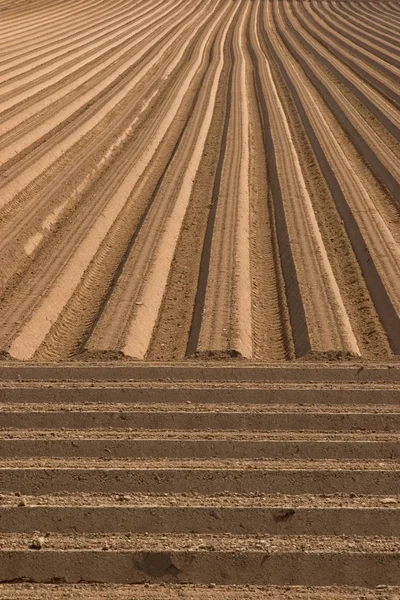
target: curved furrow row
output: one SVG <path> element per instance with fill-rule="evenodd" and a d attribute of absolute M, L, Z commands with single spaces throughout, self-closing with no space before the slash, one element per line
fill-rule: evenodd
<path fill-rule="evenodd" d="M 366 39 L 377 42 L 377 33 L 379 36 L 379 43 L 386 51 L 395 53 L 398 55 L 400 53 L 399 46 L 399 40 L 394 36 L 387 35 L 384 29 L 377 24 L 365 18 L 365 14 L 361 13 L 356 14 L 351 9 L 351 4 L 345 4 L 341 2 L 332 2 L 328 5 L 331 10 L 332 14 L 339 17 L 355 31 L 359 32 L 366 36 Z"/>
<path fill-rule="evenodd" d="M 48 42 L 62 36 L 68 29 L 68 25 L 70 25 L 73 33 L 80 22 L 82 28 L 82 13 L 85 7 L 83 2 L 80 10 L 77 4 L 75 12 L 71 7 L 63 12 L 55 6 L 53 11 L 44 9 L 44 17 L 37 11 L 27 19 L 18 26 L 18 22 L 15 20 L 10 23 L 8 29 L 8 35 L 3 36 L 2 42 L 6 53 L 11 54 L 13 50 L 18 51 L 19 46 L 23 50 L 23 44 L 20 35 L 23 35 L 28 48 L 32 45 L 39 43 L 42 39 Z M 103 3 L 92 0 L 87 3 L 87 14 L 91 19 L 94 12 L 98 15 L 100 19 L 111 9 Z M 119 0 L 115 4 L 116 8 L 123 6 L 125 0 Z M 36 29 L 36 38 L 33 34 Z"/>
<path fill-rule="evenodd" d="M 204 62 L 203 54 L 207 45 L 207 37 L 195 51 L 194 59 L 183 72 L 167 94 L 161 96 L 157 111 L 154 115 L 151 127 L 142 128 L 140 145 L 134 137 L 130 139 L 130 149 L 125 153 L 102 185 L 100 193 L 99 186 L 93 192 L 96 198 L 96 204 L 88 203 L 88 209 L 96 208 L 93 216 L 89 213 L 87 222 L 82 223 L 80 230 L 72 228 L 71 232 L 72 238 L 65 248 L 69 253 L 69 261 L 62 260 L 52 266 L 52 281 L 47 276 L 47 282 L 42 280 L 43 272 L 39 270 L 38 277 L 31 287 L 34 296 L 38 280 L 43 281 L 40 286 L 49 289 L 49 294 L 27 321 L 26 326 L 14 341 L 10 352 L 16 355 L 19 346 L 26 349 L 25 340 L 30 338 L 35 325 L 39 323 L 40 340 L 35 340 L 35 346 L 30 345 L 29 351 L 34 354 L 63 310 L 79 283 L 81 278 L 106 236 L 129 199 L 130 218 L 127 222 L 122 212 L 119 224 L 119 228 L 130 224 L 140 202 L 139 192 L 131 197 L 136 185 L 155 156 L 163 139 L 170 131 L 171 125 L 179 125 L 178 111 L 182 103 L 186 98 L 191 82 Z M 48 310 L 49 305 L 53 306 L 53 317 L 50 322 Z M 91 282 L 90 270 L 85 278 Z M 47 325 L 43 329 L 43 317 Z M 100 268 L 102 263 L 102 257 L 100 252 Z M 107 250 L 107 243 L 102 249 Z M 96 261 L 91 265 L 96 268 Z M 91 291 L 89 286 L 89 302 Z M 109 247 L 113 250 L 112 242 Z"/>
<path fill-rule="evenodd" d="M 127 11 L 127 15 L 119 16 L 116 20 L 109 19 L 106 25 L 102 25 L 98 36 L 88 31 L 83 32 L 82 38 L 75 43 L 72 35 L 61 47 L 57 42 L 46 45 L 46 51 L 40 50 L 36 52 L 29 51 L 30 60 L 25 60 L 20 66 L 20 61 L 13 61 L 4 65 L 3 76 L 6 83 L 2 89 L 4 95 L 2 100 L 6 100 L 12 90 L 18 96 L 18 92 L 29 88 L 41 81 L 46 82 L 46 75 L 49 79 L 62 68 L 66 70 L 78 59 L 82 59 L 79 64 L 83 64 L 91 59 L 92 55 L 96 56 L 98 50 L 109 47 L 111 51 L 118 41 L 122 41 L 135 33 L 138 27 L 151 21 L 150 17 L 157 11 L 157 5 L 153 2 L 148 6 L 142 7 L 135 11 Z"/>
<path fill-rule="evenodd" d="M 246 33 L 246 50 L 248 77 L 247 97 L 249 104 L 250 148 L 249 183 L 250 213 L 250 243 L 252 299 L 252 329 L 253 359 L 260 358 L 271 360 L 289 360 L 295 358 L 293 335 L 291 330 L 290 319 L 278 239 L 278 223 L 272 190 L 274 181 L 269 162 L 268 143 L 265 130 L 266 124 L 265 114 L 261 100 L 261 91 L 257 74 L 257 67 L 250 32 L 253 24 L 250 20 Z M 251 16 L 255 26 L 257 18 L 254 5 Z"/>
<path fill-rule="evenodd" d="M 388 33 L 395 32 L 399 29 L 399 25 L 396 19 L 396 15 L 391 11 L 388 3 L 385 3 L 383 7 L 378 3 L 372 4 L 368 2 L 362 4 L 362 13 L 370 20 L 374 23 L 376 23 L 384 28 Z M 390 25 L 386 18 L 391 16 Z M 357 6 L 355 8 L 357 13 L 360 12 Z"/>
<path fill-rule="evenodd" d="M 92 35 L 100 35 L 107 30 L 107 23 L 110 22 L 117 26 L 119 23 L 131 15 L 131 11 L 128 7 L 124 7 L 124 9 L 119 11 L 115 11 L 115 15 L 110 15 L 109 19 L 105 18 L 92 24 L 91 18 L 83 28 L 80 20 L 75 27 L 68 27 L 65 35 L 60 35 L 46 36 L 43 41 L 36 40 L 30 44 L 26 44 L 21 52 L 11 49 L 3 54 L 6 58 L 0 62 L 2 72 L 10 70 L 15 66 L 29 64 L 41 57 L 44 59 L 55 50 L 61 51 L 67 48 L 70 43 L 74 41 L 77 45 L 80 41 L 83 43 Z M 143 0 L 142 4 L 137 7 L 143 6 L 143 10 L 145 6 L 151 2 L 151 0 Z"/>
<path fill-rule="evenodd" d="M 349 50 L 353 52 L 357 49 L 358 55 L 372 65 L 376 62 L 376 70 L 383 72 L 389 77 L 396 80 L 399 75 L 400 62 L 397 57 L 398 51 L 386 51 L 379 38 L 376 37 L 370 41 L 366 36 L 351 28 L 346 20 L 343 23 L 340 17 L 331 12 L 330 4 L 320 4 L 318 5 L 313 5 L 314 12 L 322 19 L 325 24 L 334 34 L 341 44 L 349 47 Z"/>
<path fill-rule="evenodd" d="M 0 96 L 0 110 L 3 111 L 46 87 L 59 82 L 68 74 L 73 73 L 81 65 L 85 65 L 91 54 L 90 50 L 76 65 L 76 59 L 71 59 L 69 55 L 64 58 L 57 58 L 54 65 L 40 67 L 13 82 L 7 84 L 2 87 L 3 92 Z M 133 30 L 126 35 L 126 39 L 129 39 L 131 35 L 140 33 L 144 36 L 149 33 L 162 18 L 164 19 L 173 16 L 173 6 L 168 2 L 169 11 L 164 8 L 155 11 L 155 14 L 145 14 L 142 22 L 141 17 L 134 25 Z M 135 39 L 137 43 L 143 39 L 139 37 Z M 101 45 L 97 53 L 101 53 L 102 49 Z M 152 16 L 155 17 L 155 23 L 152 23 Z M 96 48 L 93 54 L 96 57 Z M 177 6 L 182 5 L 180 1 Z M 79 53 L 76 58 L 80 58 Z"/>
<path fill-rule="evenodd" d="M 378 90 L 382 95 L 386 97 L 396 106 L 399 100 L 398 86 L 396 84 L 396 75 L 388 74 L 384 65 L 380 64 L 366 56 L 363 56 L 361 52 L 352 47 L 349 43 L 345 43 L 343 37 L 335 35 L 331 28 L 327 27 L 313 7 L 307 3 L 302 3 L 299 8 L 303 9 L 308 21 L 315 32 L 315 37 L 327 47 L 334 50 L 340 60 L 356 73 L 361 75 L 363 79 Z"/>
<path fill-rule="evenodd" d="M 387 7 L 389 10 L 389 15 L 391 15 L 398 18 L 397 19 L 399 22 L 400 20 L 400 14 L 398 4 L 389 2 L 387 5 Z"/>
<path fill-rule="evenodd" d="M 82 21 L 78 20 L 75 27 L 69 26 L 64 34 L 56 36 L 45 35 L 43 38 L 34 38 L 31 44 L 26 44 L 19 50 L 8 47 L 8 52 L 3 52 L 4 58 L 0 63 L 2 72 L 10 72 L 14 66 L 20 66 L 21 70 L 26 66 L 28 66 L 42 59 L 43 62 L 55 52 L 61 53 L 64 49 L 68 51 L 69 44 L 76 42 L 76 45 L 90 41 L 91 36 L 98 34 L 98 38 L 104 32 L 108 31 L 107 24 L 109 22 L 117 25 L 120 20 L 128 19 L 132 12 L 128 7 L 124 6 L 122 10 L 116 10 L 114 15 L 110 15 L 109 20 L 106 13 L 103 19 L 98 19 L 94 16 L 87 16 L 85 20 L 85 26 L 82 26 Z M 137 10 L 144 12 L 147 5 L 152 0 L 148 0 L 138 5 Z"/>
<path fill-rule="evenodd" d="M 377 209 L 370 191 L 366 186 L 348 155 L 344 138 L 340 142 L 337 136 L 338 130 L 332 127 L 334 120 L 325 110 L 323 101 L 313 90 L 294 61 L 286 55 L 284 62 L 286 72 L 295 89 L 304 111 L 310 130 L 308 134 L 314 138 L 315 150 L 319 160 L 323 159 L 325 174 L 337 188 L 333 194 L 372 297 L 377 311 L 384 326 L 393 351 L 398 354 L 400 347 L 400 291 L 398 283 L 400 279 L 400 246 L 395 240 L 386 223 Z M 266 30 L 275 37 L 275 19 L 279 19 L 279 4 L 266 5 Z"/>
<path fill-rule="evenodd" d="M 30 138 L 32 143 L 47 131 L 58 123 L 62 122 L 65 112 L 61 116 L 59 121 L 53 121 L 61 109 L 69 107 L 68 117 L 83 106 L 93 104 L 93 100 L 103 88 L 112 85 L 131 71 L 143 55 L 140 50 L 147 38 L 157 30 L 161 30 L 160 23 L 156 22 L 154 26 L 144 31 L 143 35 L 131 41 L 130 37 L 115 46 L 114 52 L 110 55 L 110 51 L 100 52 L 98 56 L 71 71 L 69 75 L 64 72 L 62 77 L 58 82 L 52 83 L 28 97 L 24 97 L 19 103 L 12 104 L 0 114 L 0 121 L 2 125 L 3 135 L 1 146 L 4 153 L 12 142 L 16 143 L 27 132 L 34 132 L 39 122 L 43 128 L 38 130 L 35 137 Z M 9 150 L 4 154 L 3 161 L 13 153 Z M 155 45 L 151 44 L 146 46 L 147 50 Z"/>
<path fill-rule="evenodd" d="M 368 1 L 367 6 L 367 10 L 371 17 L 380 20 L 389 28 L 393 27 L 396 28 L 400 27 L 400 16 L 397 4 L 384 3 L 380 3 L 376 4 Z"/>
<path fill-rule="evenodd" d="M 58 117 L 65 117 L 61 123 L 62 127 L 48 136 L 38 145 L 34 145 L 33 150 L 2 173 L 7 177 L 5 185 L 0 188 L 0 210 L 9 203 L 18 203 L 18 195 L 42 173 L 51 166 L 54 161 L 61 156 L 105 117 L 130 91 L 134 89 L 152 66 L 157 63 L 159 59 L 164 53 L 165 47 L 160 44 L 164 39 L 168 40 L 168 30 L 165 25 L 158 28 L 157 35 L 149 36 L 150 40 L 145 39 L 143 44 L 136 52 L 137 62 L 128 61 L 125 71 L 119 71 L 100 81 L 97 88 L 90 90 L 89 95 L 92 99 L 84 98 L 87 102 L 75 118 L 69 118 L 71 107 Z M 187 17 L 187 12 L 178 19 L 171 18 L 170 29 L 175 30 Z M 153 53 L 152 58 L 142 66 L 141 62 L 147 53 Z M 95 93 L 96 102 L 93 102 L 93 93 Z M 43 127 L 48 127 L 50 123 L 45 123 Z"/>
<path fill-rule="evenodd" d="M 290 78 L 274 52 L 275 47 L 270 42 L 271 60 L 273 66 L 277 61 L 276 76 L 283 99 L 289 98 L 284 107 L 290 122 L 293 137 L 310 192 L 313 206 L 334 274 L 339 286 L 362 355 L 377 356 L 390 353 L 386 337 L 367 288 L 356 257 L 343 225 L 342 219 L 335 206 L 334 196 L 337 192 L 329 176 L 329 170 L 322 168 L 323 151 L 313 138 L 312 131 L 301 103 L 297 96 Z M 312 76 L 306 65 L 289 41 L 285 26 L 281 23 L 278 31 L 285 44 L 282 48 L 283 55 L 294 56 L 307 74 Z M 368 183 L 375 192 L 375 200 L 383 194 L 374 178 L 364 166 L 364 176 L 369 175 Z M 314 77 L 314 83 L 325 100 L 329 94 L 328 89 L 322 87 Z M 280 8 L 290 9 L 291 5 L 287 3 Z M 387 193 L 382 200 L 387 203 Z M 393 215 L 398 215 L 395 207 Z"/>
<path fill-rule="evenodd" d="M 303 8 L 301 4 L 294 3 L 293 10 L 297 22 L 301 27 L 301 31 L 303 43 L 314 49 L 320 60 L 324 62 L 327 66 L 334 74 L 368 109 L 374 116 L 390 133 L 396 140 L 400 141 L 400 116 L 398 110 L 393 106 L 391 102 L 384 97 L 357 73 L 353 72 L 350 68 L 341 61 L 339 52 L 333 48 L 326 48 L 322 38 L 319 37 L 315 28 L 311 27 Z"/>
<path fill-rule="evenodd" d="M 115 155 L 128 138 L 133 136 L 143 113 L 155 95 L 160 94 L 160 80 L 165 83 L 179 64 L 184 50 L 200 27 L 196 22 L 200 15 L 187 13 L 188 18 L 182 31 L 178 31 L 168 39 L 168 43 L 145 65 L 136 74 L 136 83 L 140 83 L 144 78 L 146 85 L 139 88 L 135 87 L 122 98 L 116 109 L 110 101 L 110 112 L 104 119 L 109 119 L 108 132 L 102 121 L 89 134 L 82 138 L 83 145 L 78 142 L 70 149 L 72 161 L 66 152 L 65 156 L 67 163 L 51 173 L 51 180 L 28 198 L 24 198 L 21 209 L 15 212 L 3 226 L 3 235 L 1 241 L 1 250 L 4 261 L 2 270 L 3 286 L 7 283 L 7 277 L 12 275 L 14 270 L 19 270 L 57 223 L 63 213 L 68 213 L 79 201 L 93 181 L 103 170 L 107 170 Z M 172 53 L 168 63 L 159 65 L 169 45 L 173 52 L 175 47 L 179 48 L 176 54 Z M 72 183 L 66 186 L 65 181 L 66 177 Z"/>
<path fill-rule="evenodd" d="M 0 9 L 2 13 L 2 23 L 5 24 L 8 20 L 12 20 L 14 22 L 20 20 L 24 20 L 26 14 L 30 14 L 32 11 L 37 12 L 41 10 L 46 10 L 46 4 L 49 4 L 49 0 L 47 2 L 47 3 L 42 0 L 33 0 L 29 4 L 16 2 L 13 0 L 3 0 Z M 14 17 L 15 13 L 19 19 Z"/>
<path fill-rule="evenodd" d="M 136 242 L 131 253 L 127 256 L 120 279 L 87 344 L 87 350 L 94 353 L 106 351 L 111 347 L 130 357 L 144 358 L 149 348 L 154 328 L 156 324 L 174 254 L 182 225 L 191 196 L 193 182 L 198 171 L 207 140 L 215 104 L 220 79 L 224 65 L 224 47 L 229 29 L 238 11 L 237 4 L 229 12 L 214 44 L 212 60 L 206 73 L 195 105 L 167 169 L 157 185 L 152 203 L 138 233 Z"/>
<path fill-rule="evenodd" d="M 44 3 L 43 11 L 37 10 L 33 11 L 20 19 L 11 19 L 5 29 L 9 31 L 11 39 L 15 33 L 17 34 L 24 32 L 29 36 L 38 25 L 41 25 L 41 34 L 46 33 L 48 30 L 50 34 L 57 33 L 60 27 L 62 28 L 68 18 L 72 19 L 81 18 L 81 20 L 86 7 L 89 12 L 96 10 L 101 13 L 105 10 L 109 9 L 109 3 L 99 0 L 88 0 L 88 2 L 69 3 L 65 3 L 61 6 L 55 2 L 48 3 Z M 53 32 L 51 25 L 53 23 L 56 25 L 57 31 Z M 116 5 L 126 0 L 117 0 Z M 22 40 L 17 40 L 22 44 Z"/>
<path fill-rule="evenodd" d="M 157 54 L 154 58 L 158 58 L 162 57 L 163 53 L 163 52 L 165 49 L 166 48 L 162 48 L 161 50 L 159 49 Z M 140 72 L 137 74 L 141 75 L 140 74 L 144 76 L 147 75 L 146 69 L 142 67 L 142 68 Z M 116 103 L 114 98 L 114 100 L 114 106 Z M 110 108 L 112 105 L 112 103 L 110 103 Z M 172 41 L 170 40 L 169 40 L 170 42 Z M 156 63 L 156 61 L 153 62 Z M 140 78 L 139 79 L 140 81 Z"/>
<path fill-rule="evenodd" d="M 212 239 L 207 280 L 205 284 L 201 321 L 196 352 L 201 353 L 215 352 L 228 355 L 234 353 L 244 357 L 251 358 L 253 354 L 252 341 L 252 327 L 250 238 L 249 162 L 250 158 L 249 137 L 249 116 L 244 45 L 244 28 L 247 24 L 249 6 L 246 6 L 233 36 L 235 41 L 233 53 L 234 65 L 228 97 L 229 109 L 227 138 L 221 151 L 222 167 L 213 223 Z M 232 178 L 233 171 L 238 177 Z"/>
<path fill-rule="evenodd" d="M 77 34 L 73 35 L 69 30 L 69 35 L 64 39 L 53 42 L 48 42 L 37 49 L 31 48 L 16 58 L 15 52 L 12 53 L 12 58 L 0 62 L 0 72 L 4 75 L 9 73 L 13 79 L 38 66 L 42 66 L 54 62 L 64 55 L 68 54 L 69 59 L 73 57 L 73 51 L 78 51 L 85 48 L 93 49 L 109 39 L 114 32 L 118 35 L 126 30 L 130 31 L 129 27 L 135 20 L 138 15 L 126 7 L 125 14 L 120 13 L 114 18 L 110 17 L 103 23 L 99 25 L 93 25 L 84 29 L 80 27 Z M 143 7 L 139 11 L 139 16 L 143 17 L 147 13 L 154 10 L 155 5 L 149 0 L 147 2 L 150 6 Z M 120 39 L 119 36 L 115 39 Z"/>
<path fill-rule="evenodd" d="M 17 23 L 13 22 L 2 34 L 2 42 L 7 48 L 14 47 L 19 47 L 23 48 L 23 40 L 35 39 L 40 39 L 47 36 L 49 31 L 51 35 L 55 27 L 57 29 L 56 34 L 58 36 L 63 29 L 67 30 L 66 23 L 82 21 L 82 16 L 87 14 L 86 9 L 89 14 L 93 11 L 101 13 L 103 12 L 101 0 L 92 0 L 87 4 L 82 2 L 81 7 L 72 5 L 66 8 L 64 13 L 59 6 L 44 9 L 45 16 L 42 17 L 38 14 L 31 15 L 21 23 L 19 27 Z M 40 32 L 37 30 L 40 25 Z"/>
<path fill-rule="evenodd" d="M 53 2 L 36 0 L 35 2 L 22 5 L 23 3 L 10 3 L 7 7 L 4 1 L 1 6 L 3 17 L 0 27 L 0 31 L 6 31 L 9 29 L 14 29 L 19 26 L 39 20 L 47 19 L 52 14 L 58 11 L 61 16 L 67 14 L 71 11 L 71 3 L 66 2 L 61 6 L 58 2 Z M 79 6 L 79 1 L 76 5 Z"/>
<path fill-rule="evenodd" d="M 337 25 L 339 31 L 345 36 L 349 35 L 350 39 L 366 50 L 370 51 L 386 61 L 387 65 L 395 64 L 398 68 L 400 50 L 397 43 L 389 43 L 381 33 L 374 31 L 367 27 L 361 22 L 356 23 L 349 14 L 345 15 L 341 12 L 340 7 L 334 3 L 325 3 L 321 5 L 321 14 L 325 14 L 329 16 L 329 22 L 333 25 Z"/>
<path fill-rule="evenodd" d="M 77 124 L 81 113 L 87 119 L 90 113 L 96 113 L 107 95 L 116 94 L 122 83 L 128 81 L 147 54 L 157 50 L 157 43 L 166 38 L 166 24 L 161 27 L 161 21 L 138 38 L 137 42 L 131 42 L 105 61 L 103 57 L 95 61 L 90 71 L 78 79 L 73 75 L 67 85 L 56 88 L 56 93 L 48 96 L 43 92 L 43 101 L 36 102 L 27 108 L 23 108 L 4 125 L 11 130 L 3 136 L 3 142 L 0 146 L 0 156 L 3 162 L 3 174 L 15 178 L 17 173 L 27 168 L 22 159 L 29 152 L 28 161 L 32 161 L 35 156 L 34 150 L 38 147 L 39 157 L 45 150 L 46 135 L 60 132 L 59 138 L 68 130 L 67 125 L 72 121 Z M 170 20 L 171 29 L 178 28 L 184 17 L 179 20 Z M 104 67 L 99 72 L 99 64 Z M 22 156 L 18 156 L 18 152 L 23 152 Z M 49 106 L 49 96 L 52 101 Z M 45 108 L 39 109 L 45 103 Z M 12 167 L 17 163 L 17 168 Z M 192 10 L 196 9 L 196 4 Z"/>
<path fill-rule="evenodd" d="M 275 155 L 274 159 L 283 209 L 294 266 L 294 272 L 298 286 L 298 300 L 289 305 L 293 330 L 297 330 L 299 334 L 295 340 L 297 355 L 334 351 L 345 354 L 358 354 L 359 350 L 326 250 L 315 215 L 304 175 L 292 137 L 288 121 L 276 87 L 268 60 L 262 52 L 257 33 L 254 37 L 254 49 L 259 61 L 259 67 L 262 71 L 260 76 Z M 304 325 L 294 324 L 301 317 L 304 312 Z M 290 287 L 291 281 L 286 278 L 286 288 Z"/>
<path fill-rule="evenodd" d="M 333 79 L 329 70 L 323 70 L 324 62 L 319 66 L 321 56 L 312 44 L 312 38 L 305 32 L 299 33 L 293 26 L 293 14 L 285 12 L 291 7 L 286 3 L 282 3 L 286 41 L 285 42 L 291 52 L 304 69 L 316 88 L 318 89 L 361 155 L 365 157 L 379 179 L 388 188 L 394 200 L 389 199 L 386 203 L 396 202 L 400 195 L 400 166 L 397 161 L 400 150 L 399 143 L 389 134 L 380 127 L 378 123 L 371 122 L 371 113 L 358 103 L 345 87 L 341 89 L 337 80 Z M 312 51 L 311 56 L 303 50 L 303 44 L 306 39 L 309 43 L 304 47 Z"/>

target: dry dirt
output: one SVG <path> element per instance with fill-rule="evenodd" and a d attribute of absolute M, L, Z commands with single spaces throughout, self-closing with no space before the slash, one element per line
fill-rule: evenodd
<path fill-rule="evenodd" d="M 400 3 L 392 1 L 281 0 L 0 0 L 0 600 L 31 599 L 200 600 L 400 600 L 400 45 Z"/>
<path fill-rule="evenodd" d="M 400 592 L 400 445 L 400 367 L 392 364 L 330 366 L 317 363 L 290 366 L 241 363 L 206 365 L 194 361 L 183 364 L 138 363 L 107 365 L 30 365 L 7 362 L 0 367 L 0 599 L 12 598 L 177 598 L 210 599 L 217 598 L 332 599 L 380 598 L 398 600 Z"/>
<path fill-rule="evenodd" d="M 400 355 L 400 157 L 399 146 L 400 14 L 397 3 L 378 3 L 376 16 L 369 2 L 174 0 L 83 0 L 33 0 L 29 3 L 0 0 L 0 354 L 3 358 L 31 361 L 132 359 L 171 360 L 238 357 L 269 362 L 305 358 L 393 360 Z"/>

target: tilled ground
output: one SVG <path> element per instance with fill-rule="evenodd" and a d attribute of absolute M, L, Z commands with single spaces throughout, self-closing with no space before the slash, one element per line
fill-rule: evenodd
<path fill-rule="evenodd" d="M 68 592 L 64 586 L 55 585 L 35 586 L 29 584 L 19 585 L 5 586 L 0 591 L 0 600 L 13 600 L 16 596 L 22 600 L 30 600 L 34 597 L 45 600 L 78 599 L 104 600 L 114 598 L 121 600 L 167 600 L 171 599 L 198 600 L 286 600 L 290 599 L 301 600 L 362 600 L 398 600 L 400 589 L 395 587 L 383 585 L 374 590 L 352 587 L 325 587 L 321 589 L 298 586 L 294 588 L 271 586 L 267 588 L 253 585 L 241 586 L 194 586 L 190 585 L 178 586 L 164 584 L 142 586 L 136 592 L 130 585 L 71 585 Z"/>
<path fill-rule="evenodd" d="M 400 230 L 399 226 L 400 166 L 399 140 L 400 14 L 398 3 L 370 2 L 226 0 L 79 0 L 63 3 L 58 0 L 33 0 L 28 3 L 0 0 L 0 353 L 4 358 L 31 361 L 132 359 L 171 360 L 238 357 L 267 361 L 286 361 L 296 358 L 394 360 L 400 355 Z"/>
<path fill-rule="evenodd" d="M 0 406 L 0 598 L 173 598 L 215 598 L 334 599 L 373 598 L 398 599 L 400 592 L 400 548 L 399 425 L 400 369 L 392 365 L 331 367 L 317 364 L 302 367 L 256 366 L 148 365 L 82 366 L 24 366 L 11 364 L 1 367 Z M 103 395 L 102 401 L 93 402 L 97 394 Z"/>
<path fill-rule="evenodd" d="M 43 598 L 243 600 L 249 598 L 316 600 L 400 600 L 400 225 L 400 52 L 400 4 L 393 2 L 303 0 L 0 0 L 0 359 L 0 560 L 0 600 Z"/>

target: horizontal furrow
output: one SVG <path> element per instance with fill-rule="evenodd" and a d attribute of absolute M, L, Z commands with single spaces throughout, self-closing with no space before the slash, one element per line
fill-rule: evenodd
<path fill-rule="evenodd" d="M 192 586 L 194 585 L 158 584 L 136 585 L 138 597 L 143 600 L 247 600 L 250 592 L 254 600 L 321 600 L 321 587 L 299 586 L 283 586 L 269 585 L 265 586 L 245 585 L 221 585 L 214 588 L 214 584 Z M 132 600 L 132 585 L 104 584 L 69 584 L 68 589 L 75 599 L 94 600 L 107 600 L 111 597 L 116 600 Z M 0 600 L 14 600 L 17 592 L 19 600 L 31 600 L 33 594 L 38 597 L 47 599 L 49 590 L 49 584 L 14 584 L 0 584 Z M 323 586 L 324 600 L 359 600 L 361 594 L 365 600 L 376 600 L 376 590 L 353 586 L 349 587 Z M 52 600 L 60 600 L 65 598 L 65 586 L 53 584 L 50 591 Z M 399 593 L 400 588 L 394 586 L 386 587 L 382 589 L 395 595 Z"/>
<path fill-rule="evenodd" d="M 0 598 L 8 593 L 11 581 L 17 594 L 29 593 L 17 582 L 29 582 L 30 593 L 38 592 L 37 584 L 45 581 L 53 598 L 61 581 L 64 596 L 84 590 L 88 597 L 105 589 L 82 587 L 82 582 L 137 584 L 129 590 L 145 599 L 147 591 L 159 599 L 157 582 L 166 585 L 169 597 L 200 594 L 205 584 L 207 592 L 225 594 L 227 583 L 233 599 L 240 593 L 240 584 L 247 584 L 246 593 L 257 583 L 260 598 L 279 598 L 278 589 L 270 585 L 364 586 L 358 593 L 368 599 L 368 589 L 387 591 L 398 584 L 399 520 L 399 450 L 400 412 L 395 368 L 365 367 L 364 385 L 353 381 L 364 369 L 297 365 L 290 368 L 257 366 L 143 365 L 102 366 L 103 382 L 81 378 L 96 373 L 97 366 L 4 366 L 3 399 L 0 409 L 0 483 Z M 13 402 L 13 392 L 46 392 L 48 401 L 23 403 L 23 396 Z M 274 393 L 288 393 L 286 403 L 273 403 Z M 300 392 L 320 394 L 313 398 L 303 403 Z M 232 390 L 242 393 L 242 401 L 233 401 Z M 249 403 L 251 391 L 257 394 L 258 403 Z M 392 403 L 384 404 L 386 391 L 392 394 Z M 205 369 L 209 380 L 196 381 Z M 334 598 L 346 598 L 336 586 Z M 320 587 L 320 592 L 328 599 L 330 590 Z M 391 383 L 384 379 L 385 371 L 395 379 Z M 286 587 L 285 598 L 290 598 L 291 587 Z M 339 402 L 348 391 L 348 403 Z M 169 378 L 174 373 L 180 375 L 180 380 Z M 115 588 L 116 599 L 123 592 Z M 370 393 L 369 403 L 361 403 Z M 315 376 L 315 383 L 305 382 Z"/>
<path fill-rule="evenodd" d="M 260 540 L 254 536 L 193 536 L 189 538 L 169 535 L 167 540 L 161 542 L 158 536 L 112 536 L 68 536 L 54 535 L 47 540 L 49 548 L 38 553 L 28 549 L 29 535 L 13 536 L 3 542 L 3 558 L 0 568 L 0 580 L 7 581 L 7 573 L 17 573 L 23 564 L 26 578 L 41 582 L 48 580 L 74 583 L 85 580 L 113 583 L 141 583 L 154 580 L 165 574 L 167 582 L 176 579 L 181 583 L 189 583 L 198 572 L 198 583 L 224 584 L 227 577 L 232 584 L 284 584 L 289 577 L 292 584 L 301 585 L 330 585 L 335 581 L 333 573 L 342 572 L 342 584 L 376 586 L 383 576 L 390 585 L 399 584 L 396 572 L 397 546 L 390 538 L 371 538 L 366 541 L 357 537 L 345 539 L 305 537 L 291 537 L 290 541 L 282 537 L 265 536 Z M 302 555 L 302 570 L 295 569 Z M 112 543 L 121 546 L 121 550 L 113 550 Z M 352 567 L 348 568 L 348 558 L 352 556 Z M 214 551 L 206 552 L 211 546 Z"/>
<path fill-rule="evenodd" d="M 292 535 L 348 535 L 369 536 L 378 535 L 391 537 L 400 534 L 400 529 L 391 521 L 397 514 L 395 510 L 388 508 L 314 508 L 285 506 L 280 504 L 275 508 L 262 508 L 255 505 L 249 508 L 234 505 L 214 508 L 192 506 L 178 507 L 175 497 L 171 495 L 169 507 L 158 506 L 156 502 L 148 507 L 126 507 L 129 501 L 122 499 L 119 504 L 111 507 L 98 506 L 70 507 L 66 504 L 61 507 L 57 507 L 57 499 L 52 506 L 36 506 L 34 497 L 25 507 L 0 507 L 0 535 L 4 533 L 23 533 L 34 529 L 37 523 L 41 523 L 41 530 L 56 533 L 73 533 L 78 530 L 83 533 L 94 533 L 101 532 L 113 534 L 128 531 L 133 534 L 142 533 L 153 534 L 162 530 L 164 534 L 183 534 L 190 530 L 195 534 L 219 533 L 242 534 L 245 522 L 247 534 Z"/>

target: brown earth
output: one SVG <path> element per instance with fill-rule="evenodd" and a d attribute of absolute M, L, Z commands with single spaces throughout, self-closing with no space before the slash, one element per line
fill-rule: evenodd
<path fill-rule="evenodd" d="M 63 4 L 55 0 L 34 0 L 28 4 L 0 0 L 1 72 L 0 105 L 0 351 L 3 358 L 30 361 L 133 359 L 162 360 L 242 358 L 267 361 L 307 358 L 337 360 L 396 360 L 400 353 L 399 100 L 400 60 L 399 56 L 400 18 L 397 4 L 380 2 L 374 19 L 368 2 L 324 2 L 188 0 L 90 1 Z"/>
<path fill-rule="evenodd" d="M 400 589 L 399 546 L 400 532 L 399 443 L 400 425 L 400 369 L 392 364 L 332 366 L 317 363 L 305 365 L 204 365 L 195 361 L 183 364 L 54 365 L 4 363 L 0 370 L 0 598 L 60 597 L 175 598 L 399 598 Z"/>
<path fill-rule="evenodd" d="M 67 0 L 0 0 L 0 600 L 50 598 L 241 600 L 249 598 L 316 600 L 400 600 L 400 215 L 400 11 L 398 2 L 315 0 Z"/>

